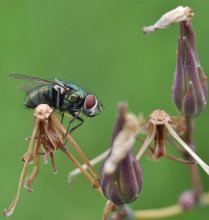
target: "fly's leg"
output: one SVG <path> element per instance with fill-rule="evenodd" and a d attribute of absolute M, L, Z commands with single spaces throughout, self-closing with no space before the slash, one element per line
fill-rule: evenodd
<path fill-rule="evenodd" d="M 84 121 L 81 117 L 77 116 L 73 118 L 69 123 L 67 131 L 69 134 L 76 129 L 81 126 L 84 122 Z M 72 124 L 75 119 L 79 120 L 79 124 L 74 127 L 70 129 L 71 124 Z"/>
<path fill-rule="evenodd" d="M 60 103 L 60 97 L 61 91 L 59 87 L 57 90 L 56 104 L 56 109 L 59 109 L 60 105 L 59 107 L 60 104 L 59 101 Z"/>
<path fill-rule="evenodd" d="M 79 116 L 80 112 L 77 114 L 73 113 L 69 113 L 73 116 L 73 119 L 69 121 L 68 128 L 67 126 L 67 131 L 64 137 L 65 140 L 66 138 L 65 143 L 65 145 L 67 141 L 66 137 L 68 133 L 69 133 L 69 134 L 83 124 L 84 120 L 80 117 Z M 81 122 L 79 124 L 74 127 L 70 129 L 70 128 L 72 124 L 75 120 L 79 120 Z"/>
<path fill-rule="evenodd" d="M 59 87 L 57 90 L 56 105 L 56 106 L 53 110 L 51 114 L 58 109 L 59 111 L 60 107 L 60 98 L 61 90 Z M 61 120 L 61 124 L 63 124 L 63 121 L 65 112 L 62 112 Z"/>
<path fill-rule="evenodd" d="M 69 134 L 76 129 L 81 126 L 84 122 L 84 120 L 80 117 L 79 116 L 80 112 L 81 114 L 80 110 L 77 114 L 74 112 L 69 112 L 73 117 L 73 119 L 69 121 L 69 123 L 67 129 L 67 133 L 69 133 Z M 74 127 L 70 129 L 70 128 L 72 124 L 75 120 L 79 120 L 80 121 L 79 124 Z"/>
<path fill-rule="evenodd" d="M 63 112 L 61 118 L 61 124 L 63 124 L 63 121 L 65 112 Z"/>

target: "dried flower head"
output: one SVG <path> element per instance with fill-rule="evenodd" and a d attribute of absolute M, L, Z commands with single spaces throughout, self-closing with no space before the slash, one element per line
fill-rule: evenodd
<path fill-rule="evenodd" d="M 40 156 L 44 156 L 45 161 L 49 155 L 50 156 L 53 169 L 56 174 L 57 171 L 54 162 L 54 154 L 57 149 L 61 149 L 68 157 L 81 171 L 89 181 L 92 185 L 99 189 L 99 185 L 97 179 L 97 175 L 95 171 L 91 165 L 86 157 L 68 133 L 66 136 L 66 129 L 62 125 L 58 119 L 55 113 L 47 104 L 41 104 L 36 107 L 34 115 L 35 119 L 35 123 L 34 128 L 32 135 L 30 139 L 28 151 L 26 153 L 23 157 L 24 165 L 20 178 L 17 193 L 14 199 L 9 208 L 4 211 L 5 216 L 11 216 L 16 206 L 25 177 L 29 163 L 35 161 L 34 169 L 30 175 L 27 179 L 25 183 L 25 188 L 29 191 L 31 191 L 30 186 L 34 180 L 38 173 L 40 160 Z M 65 136 L 67 140 L 79 155 L 89 168 L 90 173 L 86 171 L 73 155 L 69 152 L 64 144 L 63 139 Z"/>
<path fill-rule="evenodd" d="M 146 27 L 143 28 L 143 32 L 147 34 L 147 33 L 151 33 L 157 30 L 158 29 L 164 29 L 175 23 L 178 23 L 184 21 L 190 21 L 194 15 L 192 9 L 188 7 L 178 6 L 178 7 L 168 12 L 161 16 L 161 18 L 153 25 Z"/>
<path fill-rule="evenodd" d="M 165 144 L 167 140 L 167 133 L 169 133 L 174 139 L 176 141 L 182 146 L 184 150 L 186 150 L 197 163 L 202 167 L 205 172 L 209 175 L 209 166 L 196 155 L 190 148 L 178 135 L 173 128 L 172 125 L 173 122 L 171 118 L 165 111 L 161 110 L 155 110 L 150 116 L 147 122 L 147 133 L 148 135 L 139 151 L 135 157 L 139 160 L 146 150 L 149 148 L 152 154 L 152 156 L 151 154 L 152 159 L 156 159 L 164 155 L 171 159 L 173 159 L 184 162 L 183 161 L 183 160 L 177 158 L 173 158 L 172 156 L 166 154 L 166 148 Z M 150 147 L 150 145 L 153 140 L 154 142 L 154 148 Z M 191 162 L 190 160 L 189 163 Z"/>

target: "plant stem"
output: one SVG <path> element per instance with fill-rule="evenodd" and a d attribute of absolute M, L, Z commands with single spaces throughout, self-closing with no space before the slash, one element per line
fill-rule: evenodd
<path fill-rule="evenodd" d="M 131 210 L 133 209 L 131 209 L 126 205 L 122 205 L 124 206 L 118 207 L 116 209 L 117 211 L 117 215 L 114 216 L 116 217 L 112 220 L 131 220 L 135 219 L 135 213 Z"/>
<path fill-rule="evenodd" d="M 178 215 L 183 213 L 187 211 L 188 210 L 184 210 L 180 205 L 181 204 L 176 204 L 174 205 L 162 208 L 157 209 L 153 209 L 145 210 L 135 211 L 135 218 L 136 220 L 147 219 L 160 219 L 164 218 Z M 202 205 L 208 205 L 209 203 L 209 192 L 202 194 Z"/>
<path fill-rule="evenodd" d="M 194 193 L 195 198 L 196 202 L 199 202 L 201 198 L 202 192 L 202 185 L 200 177 L 197 166 L 196 164 L 188 164 L 190 170 L 193 187 Z M 187 129 L 185 134 L 182 138 L 190 148 L 194 151 L 195 151 L 195 146 L 193 141 L 194 125 L 194 119 L 192 119 L 188 117 L 186 117 L 186 123 Z M 186 152 L 185 151 L 184 156 L 185 158 L 191 160 L 193 160 L 190 155 Z"/>

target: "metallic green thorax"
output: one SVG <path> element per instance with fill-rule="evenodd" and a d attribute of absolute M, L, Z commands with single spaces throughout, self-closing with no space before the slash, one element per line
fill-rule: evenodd
<path fill-rule="evenodd" d="M 82 106 L 85 99 L 88 94 L 85 90 L 80 87 L 76 85 L 71 83 L 67 83 L 63 81 L 60 81 L 65 87 L 69 88 L 69 93 L 64 96 L 63 105 L 63 110 L 72 109 L 76 109 L 81 107 Z"/>

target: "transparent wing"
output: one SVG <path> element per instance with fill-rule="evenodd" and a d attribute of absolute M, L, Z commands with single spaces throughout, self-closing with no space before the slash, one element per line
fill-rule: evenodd
<path fill-rule="evenodd" d="M 26 92 L 28 92 L 37 87 L 42 85 L 47 84 L 57 85 L 64 89 L 64 91 L 69 92 L 69 88 L 65 87 L 61 82 L 57 80 L 53 81 L 42 79 L 36 77 L 24 75 L 23 74 L 19 74 L 13 73 L 15 74 L 9 74 L 12 78 L 28 81 L 30 82 L 25 85 L 24 85 L 19 88 Z"/>

